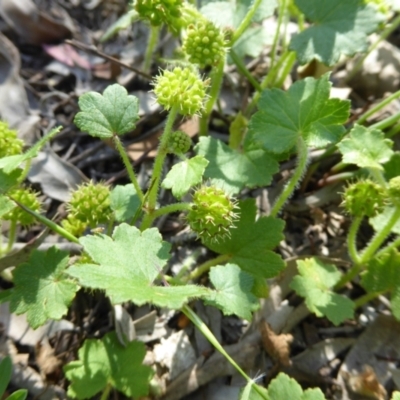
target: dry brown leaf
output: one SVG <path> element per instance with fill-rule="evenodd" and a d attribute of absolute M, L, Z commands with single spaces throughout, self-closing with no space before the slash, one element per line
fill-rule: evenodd
<path fill-rule="evenodd" d="M 28 43 L 39 45 L 46 43 L 50 43 L 62 40 L 71 36 L 73 31 L 73 25 L 72 21 L 66 12 L 53 1 L 51 11 L 57 15 L 57 19 L 38 9 L 32 0 L 2 0 L 0 3 L 0 13 L 9 26 L 14 30 Z"/>
<path fill-rule="evenodd" d="M 291 366 L 290 353 L 290 345 L 293 340 L 293 336 L 290 334 L 283 334 L 277 335 L 266 321 L 262 320 L 260 324 L 260 327 L 262 339 L 262 343 L 265 350 L 273 360 L 275 362 L 280 365 L 285 366 Z"/>
<path fill-rule="evenodd" d="M 39 368 L 41 374 L 46 381 L 58 382 L 59 376 L 61 372 L 62 361 L 56 357 L 54 350 L 50 345 L 46 339 L 36 345 L 36 362 Z"/>
<path fill-rule="evenodd" d="M 355 373 L 341 372 L 350 390 L 355 393 L 359 395 L 365 396 L 372 399 L 381 400 L 385 400 L 387 397 L 387 393 L 384 387 L 380 383 L 372 367 L 368 365 L 364 365 L 362 373 Z"/>

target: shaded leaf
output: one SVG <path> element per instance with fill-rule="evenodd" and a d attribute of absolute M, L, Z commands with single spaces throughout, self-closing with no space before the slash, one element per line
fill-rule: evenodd
<path fill-rule="evenodd" d="M 217 179 L 223 181 L 223 186 L 228 192 L 237 193 L 245 187 L 251 187 L 264 186 L 270 184 L 273 174 L 277 172 L 279 167 L 278 162 L 270 155 L 263 150 L 259 149 L 249 150 L 242 153 L 229 147 L 219 140 L 209 137 L 201 137 L 195 148 L 195 151 L 206 158 L 209 162 L 204 174 L 208 178 Z"/>
<path fill-rule="evenodd" d="M 209 298 L 206 299 L 206 303 L 213 305 L 221 309 L 225 316 L 234 314 L 246 320 L 251 320 L 252 312 L 259 308 L 259 301 L 251 292 L 253 284 L 253 277 L 240 269 L 236 264 L 227 264 L 224 266 L 218 266 L 210 268 L 209 278 L 216 291 L 211 294 Z"/>
<path fill-rule="evenodd" d="M 312 26 L 295 36 L 290 43 L 290 49 L 296 51 L 298 60 L 302 64 L 306 64 L 314 59 L 318 60 L 327 65 L 333 65 L 337 63 L 341 55 L 352 56 L 358 52 L 363 52 L 367 51 L 368 47 L 367 35 L 373 32 L 377 29 L 379 23 L 384 19 L 382 14 L 378 13 L 375 7 L 358 0 L 296 0 L 296 5 L 310 21 L 315 22 Z"/>
<path fill-rule="evenodd" d="M 338 325 L 346 319 L 354 317 L 354 303 L 347 297 L 337 294 L 331 290 L 335 284 L 339 281 L 341 274 L 339 270 L 333 265 L 322 263 L 318 258 L 311 258 L 297 261 L 298 269 L 300 275 L 295 276 L 292 281 L 290 287 L 295 290 L 297 294 L 305 298 L 305 302 L 309 310 L 314 313 L 319 317 L 326 316 L 333 324 Z"/>
<path fill-rule="evenodd" d="M 140 206 L 140 200 L 137 194 L 133 184 L 129 184 L 125 185 L 117 185 L 112 191 L 110 195 L 110 208 L 114 211 L 116 220 L 119 222 L 127 221 L 133 217 Z"/>
<path fill-rule="evenodd" d="M 336 143 L 341 137 L 345 130 L 342 124 L 348 119 L 350 103 L 346 100 L 334 99 L 329 98 L 331 85 L 327 73 L 319 79 L 309 78 L 294 83 L 286 92 L 279 89 L 269 89 L 263 91 L 258 104 L 259 111 L 254 114 L 249 123 L 249 131 L 246 138 L 247 143 L 255 141 L 266 150 L 275 153 L 283 153 L 291 150 L 300 136 L 312 147 L 322 147 L 332 143 Z"/>

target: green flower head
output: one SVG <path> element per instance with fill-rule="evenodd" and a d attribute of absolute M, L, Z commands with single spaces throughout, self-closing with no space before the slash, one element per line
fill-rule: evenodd
<path fill-rule="evenodd" d="M 207 83 L 202 80 L 197 72 L 187 67 L 186 68 L 176 67 L 172 71 L 166 70 L 160 75 L 156 77 L 153 91 L 157 98 L 158 103 L 168 110 L 175 106 L 179 107 L 179 112 L 183 115 L 194 115 L 200 113 L 203 108 L 203 104 L 206 94 Z"/>

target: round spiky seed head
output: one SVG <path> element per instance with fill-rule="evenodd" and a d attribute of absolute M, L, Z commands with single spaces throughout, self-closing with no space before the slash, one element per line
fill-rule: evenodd
<path fill-rule="evenodd" d="M 8 192 L 9 197 L 14 200 L 32 210 L 36 212 L 40 212 L 41 204 L 38 198 L 39 194 L 30 188 L 17 188 Z M 17 205 L 16 207 L 1 217 L 5 220 L 9 220 L 18 222 L 22 226 L 27 226 L 32 225 L 35 221 L 35 217 L 30 214 Z"/>
<path fill-rule="evenodd" d="M 183 45 L 183 50 L 188 56 L 190 62 L 198 65 L 202 68 L 215 65 L 226 55 L 226 44 L 223 32 L 210 21 L 201 21 L 194 24 L 189 25 L 187 29 L 187 36 Z"/>
<path fill-rule="evenodd" d="M 24 142 L 17 137 L 17 132 L 9 128 L 9 126 L 6 122 L 0 121 L 0 158 L 6 157 L 8 156 L 21 154 L 23 148 Z"/>
<path fill-rule="evenodd" d="M 183 21 L 181 21 L 181 9 L 183 4 L 183 0 L 136 0 L 135 8 L 141 18 L 149 21 L 152 26 L 159 26 L 163 23 L 167 25 L 170 30 L 175 33 L 178 33 Z"/>
<path fill-rule="evenodd" d="M 109 187 L 102 183 L 95 183 L 91 181 L 80 186 L 74 191 L 68 204 L 68 208 L 71 215 L 75 218 L 83 222 L 91 228 L 95 228 L 99 224 L 108 222 L 108 221 L 112 214 L 112 211 L 110 207 L 110 191 Z"/>
<path fill-rule="evenodd" d="M 73 214 L 69 214 L 61 223 L 64 229 L 76 237 L 81 237 L 85 231 L 86 227 L 87 229 L 87 224 L 79 219 L 74 215 Z"/>
<path fill-rule="evenodd" d="M 183 115 L 194 115 L 200 112 L 203 107 L 203 102 L 206 95 L 206 90 L 207 84 L 201 80 L 198 72 L 186 67 L 186 68 L 175 67 L 172 71 L 166 70 L 160 75 L 156 77 L 153 91 L 157 98 L 158 103 L 162 105 L 167 110 L 175 106 L 179 106 L 179 112 Z"/>
<path fill-rule="evenodd" d="M 192 142 L 190 137 L 185 132 L 181 131 L 175 131 L 171 133 L 168 144 L 169 148 L 169 152 L 173 154 L 180 155 L 188 152 L 191 146 Z"/>
<path fill-rule="evenodd" d="M 388 194 L 390 199 L 393 204 L 397 206 L 400 205 L 400 176 L 396 176 L 398 177 L 393 178 L 389 181 Z"/>
<path fill-rule="evenodd" d="M 229 230 L 233 227 L 238 216 L 235 212 L 237 205 L 223 190 L 214 186 L 204 186 L 195 191 L 193 196 L 191 209 L 187 215 L 187 221 L 191 229 L 203 240 L 207 240 L 218 241 L 223 239 L 229 235 Z"/>
<path fill-rule="evenodd" d="M 369 179 L 352 184 L 346 188 L 343 197 L 343 201 L 341 205 L 352 215 L 358 217 L 365 216 L 370 218 L 382 212 L 386 204 L 387 197 L 384 188 Z"/>

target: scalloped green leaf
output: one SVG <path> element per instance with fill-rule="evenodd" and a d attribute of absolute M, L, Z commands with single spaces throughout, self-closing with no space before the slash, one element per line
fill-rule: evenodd
<path fill-rule="evenodd" d="M 73 398 L 84 399 L 91 398 L 98 393 L 110 385 L 124 394 L 129 398 L 145 396 L 149 393 L 149 381 L 154 373 L 151 367 L 142 364 L 146 353 L 146 349 L 144 343 L 136 341 L 129 342 L 125 347 L 121 345 L 115 333 L 111 332 L 106 334 L 102 339 L 87 339 L 79 350 L 79 359 L 64 366 L 64 371 L 67 378 L 71 383 L 68 389 L 68 396 Z"/>
<path fill-rule="evenodd" d="M 290 45 L 290 49 L 296 51 L 300 64 L 305 64 L 315 59 L 327 65 L 333 65 L 337 63 L 341 55 L 352 56 L 357 53 L 367 51 L 369 43 L 368 44 L 367 36 L 376 30 L 380 22 L 384 21 L 384 16 L 378 12 L 375 7 L 359 0 L 295 0 L 297 6 L 307 18 L 314 24 L 292 38 Z"/>
<path fill-rule="evenodd" d="M 383 131 L 368 128 L 358 125 L 356 125 L 350 132 L 348 136 L 341 141 L 338 145 L 339 151 L 343 154 L 343 163 L 355 164 L 362 168 L 372 168 L 380 170 L 384 170 L 382 164 L 388 162 L 394 153 L 392 149 L 393 142 L 389 139 L 385 139 Z"/>
<path fill-rule="evenodd" d="M 251 188 L 271 184 L 272 176 L 279 170 L 279 164 L 273 157 L 261 149 L 256 149 L 245 151 L 242 153 L 229 147 L 221 141 L 210 137 L 201 137 L 195 148 L 195 151 L 206 158 L 209 162 L 204 174 L 208 178 L 222 180 L 224 189 L 231 193 L 237 193 L 245 187 Z"/>
<path fill-rule="evenodd" d="M 79 264 L 71 266 L 67 273 L 76 278 L 82 286 L 104 290 L 114 304 L 130 301 L 138 305 L 149 303 L 162 307 L 177 309 L 182 307 L 189 299 L 209 295 L 209 290 L 203 287 L 192 285 L 168 287 L 156 286 L 154 282 L 169 258 L 170 244 L 163 241 L 159 231 L 155 228 L 148 229 L 142 232 L 135 227 L 124 223 L 115 228 L 112 238 L 101 234 L 82 237 L 79 241 L 96 264 Z"/>
<path fill-rule="evenodd" d="M 174 196 L 179 200 L 184 195 L 194 186 L 201 183 L 204 172 L 209 162 L 203 156 L 197 156 L 185 160 L 173 166 L 171 170 L 170 170 L 162 183 L 162 188 L 171 189 Z"/>
<path fill-rule="evenodd" d="M 66 314 L 76 292 L 79 288 L 77 284 L 67 277 L 65 273 L 69 259 L 68 252 L 62 251 L 53 246 L 45 252 L 33 250 L 28 262 L 20 264 L 13 272 L 14 282 L 14 288 L 7 290 L 8 295 L 0 300 L 2 301 L 10 301 L 10 310 L 18 315 L 26 313 L 27 320 L 31 327 L 35 329 L 44 324 L 47 320 L 52 319 L 59 320 Z"/>
<path fill-rule="evenodd" d="M 251 320 L 252 316 L 252 312 L 259 308 L 259 301 L 251 292 L 254 280 L 253 277 L 242 270 L 236 264 L 227 264 L 224 266 L 218 266 L 210 268 L 209 278 L 215 289 L 205 301 L 207 303 L 221 309 L 224 315 L 235 315 L 247 320 Z"/>
<path fill-rule="evenodd" d="M 137 97 L 128 94 L 127 90 L 122 86 L 118 84 L 109 85 L 104 91 L 102 95 L 96 92 L 89 92 L 80 96 L 79 101 L 80 112 L 75 116 L 74 123 L 83 131 L 89 133 L 89 135 L 103 139 L 110 138 L 114 135 L 120 135 L 134 130 L 138 119 L 139 106 Z"/>
<path fill-rule="evenodd" d="M 116 220 L 119 222 L 126 221 L 133 218 L 141 203 L 133 184 L 128 184 L 126 185 L 119 185 L 115 187 L 112 191 L 110 195 L 110 208 L 114 211 Z"/>
<path fill-rule="evenodd" d="M 219 242 L 205 242 L 208 248 L 219 254 L 226 254 L 231 256 L 230 262 L 237 265 L 243 270 L 256 277 L 264 278 L 268 279 L 276 276 L 284 269 L 285 264 L 281 257 L 272 251 L 279 243 L 283 238 L 284 221 L 277 218 L 269 217 L 262 217 L 256 220 L 256 207 L 254 199 L 248 199 L 239 202 L 239 212 L 240 220 L 229 230 L 230 236 Z"/>
<path fill-rule="evenodd" d="M 384 292 L 389 291 L 400 285 L 399 264 L 400 266 L 400 253 L 396 251 L 391 252 L 380 257 L 379 259 L 375 258 L 370 261 L 366 270 L 362 275 L 361 282 L 362 286 L 369 292 Z"/>
<path fill-rule="evenodd" d="M 354 318 L 354 303 L 347 297 L 337 294 L 331 290 L 341 277 L 341 272 L 333 265 L 329 264 L 325 264 L 315 257 L 310 259 L 298 260 L 297 263 L 299 275 L 295 276 L 291 282 L 290 287 L 295 290 L 298 295 L 305 298 L 305 302 L 309 310 L 314 313 L 319 317 L 326 316 L 333 324 L 338 325 L 347 319 Z"/>
<path fill-rule="evenodd" d="M 246 139 L 246 143 L 256 142 L 267 151 L 279 154 L 290 151 L 296 144 L 299 137 L 303 138 L 308 146 L 318 148 L 337 142 L 346 130 L 343 126 L 349 115 L 350 104 L 347 100 L 329 99 L 331 85 L 329 81 L 329 75 L 325 74 L 320 79 L 308 78 L 294 83 L 286 92 L 279 89 L 269 89 L 263 91 L 258 104 L 259 110 L 252 117 L 249 123 L 249 131 Z"/>

